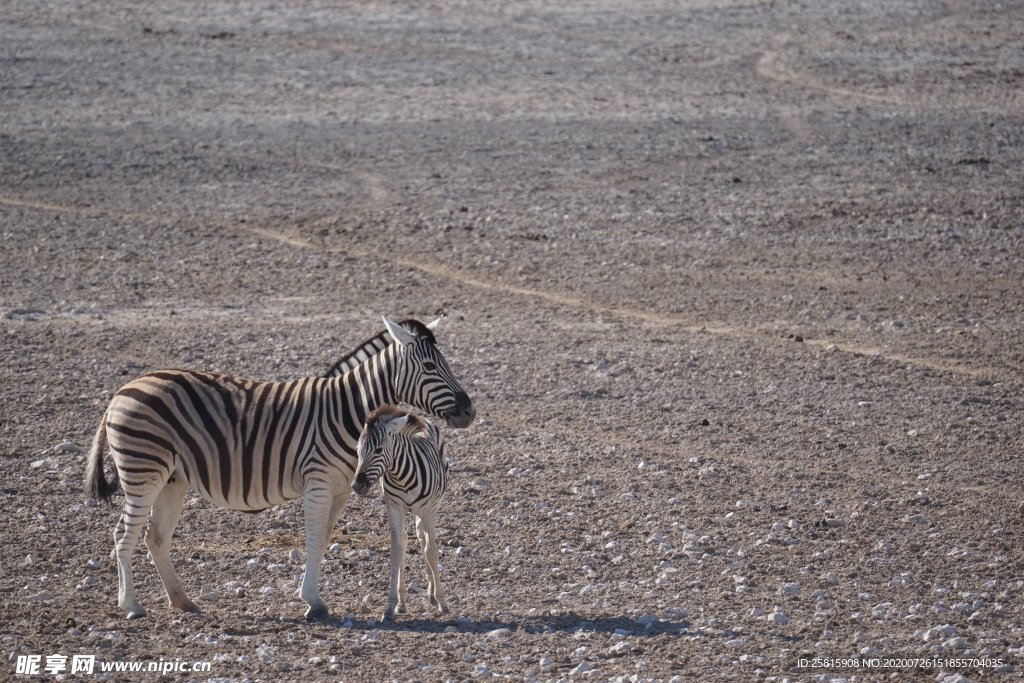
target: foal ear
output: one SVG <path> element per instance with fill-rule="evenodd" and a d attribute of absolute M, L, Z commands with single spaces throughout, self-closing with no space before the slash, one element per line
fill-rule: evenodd
<path fill-rule="evenodd" d="M 387 330 L 395 341 L 401 345 L 405 346 L 414 343 L 415 337 L 403 327 L 391 321 L 385 316 L 381 316 Z"/>
<path fill-rule="evenodd" d="M 435 332 L 439 324 L 446 315 L 442 313 L 440 316 L 425 326 L 430 332 Z"/>

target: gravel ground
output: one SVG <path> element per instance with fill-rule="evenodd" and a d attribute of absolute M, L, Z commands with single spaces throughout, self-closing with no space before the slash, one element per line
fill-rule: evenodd
<path fill-rule="evenodd" d="M 93 654 L 100 660 L 211 662 L 210 673 L 92 675 L 83 680 L 460 680 L 491 677 L 530 680 L 1008 680 L 1024 672 L 1023 446 L 1024 442 L 1024 17 L 1019 4 L 969 0 L 537 2 L 166 2 L 0 1 L 0 512 L 6 520 L 0 558 L 4 679 L 15 678 L 18 655 Z M 109 398 L 127 380 L 150 369 L 185 366 L 273 380 L 316 374 L 379 327 L 379 316 L 427 318 L 448 311 L 438 340 L 480 411 L 469 430 L 447 431 L 454 483 L 440 518 L 443 576 L 453 614 L 441 619 L 424 602 L 422 555 L 412 554 L 413 610 L 394 625 L 378 625 L 388 586 L 386 517 L 379 501 L 352 499 L 335 531 L 321 586 L 334 621 L 306 624 L 300 600 L 302 513 L 297 503 L 252 516 L 216 509 L 190 495 L 171 554 L 202 615 L 172 612 L 142 548 L 136 554 L 136 580 L 148 618 L 128 622 L 116 605 L 116 571 L 109 557 L 117 509 L 82 498 L 85 452 Z M 892 668 L 801 667 L 801 659 L 857 657 Z"/>

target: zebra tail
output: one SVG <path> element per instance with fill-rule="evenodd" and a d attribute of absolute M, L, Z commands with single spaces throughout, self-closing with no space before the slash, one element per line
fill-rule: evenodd
<path fill-rule="evenodd" d="M 119 485 L 119 477 L 115 467 L 112 481 L 108 481 L 104 473 L 103 462 L 103 457 L 107 442 L 106 435 L 107 413 L 105 413 L 93 440 L 91 449 L 88 455 L 85 483 L 85 493 L 97 500 L 108 501 L 117 490 Z"/>

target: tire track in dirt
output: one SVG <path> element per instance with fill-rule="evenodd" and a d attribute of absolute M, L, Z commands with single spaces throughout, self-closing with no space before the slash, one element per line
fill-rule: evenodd
<path fill-rule="evenodd" d="M 755 67 L 756 74 L 765 79 L 791 86 L 819 92 L 841 98 L 865 100 L 872 103 L 891 105 L 910 111 L 948 111 L 952 109 L 968 109 L 973 112 L 991 115 L 1005 115 L 1019 110 L 1020 103 L 1019 98 L 1000 105 L 988 105 L 976 101 L 970 102 L 957 101 L 949 97 L 941 101 L 936 101 L 925 98 L 910 99 L 894 95 L 878 94 L 831 85 L 810 75 L 796 71 L 783 69 L 776 64 L 781 55 L 780 51 L 765 51 L 758 57 Z"/>
<path fill-rule="evenodd" d="M 776 333 L 751 328 L 720 324 L 699 323 L 684 317 L 620 305 L 606 304 L 561 292 L 535 289 L 481 277 L 472 273 L 435 263 L 420 261 L 353 247 L 320 244 L 299 236 L 265 226 L 230 224 L 212 217 L 208 224 L 217 225 L 226 230 L 240 231 L 299 249 L 347 255 L 354 258 L 385 261 L 396 266 L 458 283 L 480 291 L 503 293 L 548 304 L 660 327 L 667 327 L 693 335 L 705 334 L 735 339 L 793 345 L 790 341 L 779 338 Z M 1006 368 L 974 367 L 953 363 L 939 358 L 911 356 L 875 347 L 827 339 L 804 339 L 805 346 L 819 350 L 832 350 L 859 357 L 879 357 L 893 363 L 939 372 L 981 379 L 985 378 L 1018 383 L 1024 382 L 1024 374 Z M 181 217 L 51 203 L 0 196 L 0 205 L 45 211 L 100 215 L 123 219 L 138 219 L 161 223 L 180 221 Z M 317 221 L 327 223 L 337 221 L 338 217 L 330 216 Z"/>
<path fill-rule="evenodd" d="M 707 334 L 746 340 L 768 340 L 780 344 L 789 342 L 780 340 L 774 333 L 722 324 L 701 324 L 682 317 L 622 306 L 605 304 L 558 292 L 532 289 L 498 281 L 483 279 L 475 275 L 434 263 L 427 263 L 379 253 L 318 244 L 302 238 L 269 228 L 247 226 L 248 231 L 298 248 L 340 253 L 359 258 L 372 258 L 381 259 L 406 268 L 463 284 L 482 291 L 507 293 L 556 305 L 648 324 L 660 327 L 669 327 L 694 335 Z M 1024 376 L 1011 371 L 985 367 L 968 367 L 936 358 L 910 356 L 879 348 L 826 339 L 806 339 L 805 343 L 810 347 L 825 350 L 829 349 L 860 357 L 880 357 L 891 362 L 939 372 L 963 375 L 975 378 L 995 378 L 1020 382 Z"/>
<path fill-rule="evenodd" d="M 921 102 L 910 103 L 904 100 L 889 96 L 863 92 L 829 85 L 814 77 L 793 71 L 784 71 L 775 64 L 781 53 L 777 51 L 764 51 L 757 60 L 755 67 L 755 73 L 763 78 L 784 84 L 821 92 L 843 98 L 864 99 L 868 101 L 895 105 L 910 108 L 917 108 L 921 107 Z"/>
<path fill-rule="evenodd" d="M 764 79 L 789 86 L 818 92 L 840 98 L 866 101 L 870 103 L 892 105 L 908 111 L 924 111 L 937 112 L 962 109 L 977 113 L 1003 116 L 1021 111 L 1024 101 L 1017 93 L 1003 93 L 1006 101 L 984 101 L 985 93 L 973 92 L 970 99 L 947 92 L 925 94 L 913 93 L 906 95 L 873 93 L 862 90 L 838 86 L 796 69 L 786 69 L 777 64 L 783 53 L 783 48 L 762 51 L 757 56 L 754 67 L 755 75 Z M 947 20 L 959 12 L 957 5 L 947 5 L 948 12 L 924 24 L 931 25 Z M 836 45 L 825 44 L 813 47 L 819 50 L 836 49 Z"/>

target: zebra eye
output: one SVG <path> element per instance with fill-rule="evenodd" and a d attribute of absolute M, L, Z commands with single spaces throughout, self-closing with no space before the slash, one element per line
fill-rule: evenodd
<path fill-rule="evenodd" d="M 423 369 L 428 372 L 434 372 L 437 370 L 437 366 L 434 362 L 430 361 L 423 361 Z"/>

